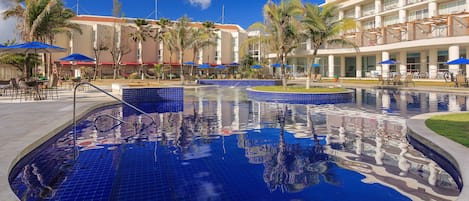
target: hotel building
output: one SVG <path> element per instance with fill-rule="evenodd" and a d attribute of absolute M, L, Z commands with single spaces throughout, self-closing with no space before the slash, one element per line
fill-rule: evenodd
<path fill-rule="evenodd" d="M 106 47 L 110 50 L 101 51 L 99 58 L 99 63 L 101 67 L 99 74 L 103 77 L 107 77 L 112 76 L 112 66 L 113 62 L 111 53 L 111 49 L 114 39 L 124 52 L 120 63 L 125 71 L 129 73 L 135 72 L 140 63 L 150 67 L 154 64 L 165 64 L 175 68 L 180 65 L 177 51 L 170 52 L 167 46 L 161 41 L 148 39 L 140 44 L 132 40 L 129 34 L 135 32 L 137 28 L 131 18 L 120 18 L 100 16 L 80 15 L 73 18 L 72 22 L 80 25 L 82 33 L 75 31 L 68 33 L 59 34 L 55 39 L 54 44 L 67 49 L 67 52 L 59 53 L 54 53 L 52 59 L 56 62 L 60 58 L 72 53 L 80 53 L 96 59 L 96 55 L 94 49 L 101 47 Z M 222 24 L 215 24 L 217 38 L 213 41 L 217 44 L 198 51 L 197 58 L 194 58 L 193 48 L 185 49 L 183 61 L 186 62 L 193 61 L 197 64 L 208 63 L 213 66 L 221 64 L 227 64 L 240 61 L 240 50 L 242 42 L 248 37 L 246 31 L 238 25 Z M 82 66 L 91 66 L 95 64 L 91 62 L 80 62 L 74 63 L 61 61 L 63 62 L 57 62 L 62 75 L 80 76 L 77 67 Z M 155 31 L 161 28 L 157 25 L 155 20 L 147 19 L 151 26 Z M 197 27 L 202 27 L 201 23 L 193 21 L 192 26 Z M 173 70 L 174 74 L 179 70 Z"/>
<path fill-rule="evenodd" d="M 373 77 L 382 74 L 385 78 L 397 73 L 404 75 L 410 72 L 416 78 L 428 78 L 435 79 L 442 78 L 443 74 L 448 71 L 457 74 L 469 71 L 466 66 L 454 65 L 446 65 L 447 61 L 463 57 L 469 57 L 469 4 L 468 0 L 331 0 L 326 0 L 325 4 L 336 3 L 340 9 L 337 19 L 352 18 L 359 24 L 358 29 L 344 33 L 341 37 L 354 41 L 359 47 L 359 52 L 352 48 L 343 48 L 331 46 L 326 46 L 318 51 L 318 58 L 314 63 L 320 63 L 320 73 L 327 78 L 336 75 L 343 77 L 354 77 L 358 78 Z M 288 64 L 294 64 L 296 72 L 305 72 L 305 66 L 311 65 L 312 50 L 309 41 L 305 41 L 301 46 L 294 51 L 288 60 Z M 391 58 L 399 63 L 394 65 L 381 65 L 377 63 Z"/>

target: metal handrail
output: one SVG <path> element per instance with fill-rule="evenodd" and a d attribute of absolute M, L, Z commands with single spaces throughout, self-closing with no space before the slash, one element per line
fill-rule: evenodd
<path fill-rule="evenodd" d="M 88 82 L 81 82 L 74 86 L 73 106 L 73 133 L 74 153 L 74 158 L 76 161 L 77 157 L 77 136 L 76 127 L 77 129 L 76 122 L 76 92 L 78 87 L 82 85 L 88 85 L 105 94 L 111 97 L 125 105 L 135 110 L 148 117 L 152 120 L 153 124 L 156 125 L 156 122 L 154 118 L 149 114 L 143 111 L 131 104 L 115 96 L 96 86 Z"/>

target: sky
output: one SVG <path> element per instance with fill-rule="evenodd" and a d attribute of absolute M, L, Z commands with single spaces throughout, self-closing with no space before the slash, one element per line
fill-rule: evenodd
<path fill-rule="evenodd" d="M 155 2 L 157 2 L 157 18 L 167 18 L 175 21 L 184 15 L 186 15 L 194 21 L 212 21 L 218 23 L 222 23 L 222 12 L 224 6 L 224 23 L 229 24 L 237 24 L 246 29 L 254 22 L 263 22 L 262 9 L 267 0 L 119 0 L 122 4 L 122 11 L 125 17 L 155 19 Z M 78 14 L 83 15 L 95 15 L 112 16 L 112 4 L 113 0 L 63 0 L 66 6 L 76 11 L 78 1 Z M 6 40 L 14 38 L 15 20 L 4 21 L 0 16 L 0 43 L 4 43 Z M 8 7 L 12 0 L 0 0 L 0 12 Z M 319 4 L 324 2 L 324 0 L 305 0 L 302 2 L 309 2 Z M 273 2 L 278 2 L 281 0 L 273 0 Z"/>

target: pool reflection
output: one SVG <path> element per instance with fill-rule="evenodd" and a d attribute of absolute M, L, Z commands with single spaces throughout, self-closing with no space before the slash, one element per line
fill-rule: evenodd
<path fill-rule="evenodd" d="M 413 148 L 406 139 L 405 120 L 411 116 L 422 113 L 441 111 L 465 111 L 468 98 L 462 95 L 367 89 L 357 89 L 354 103 L 330 105 L 298 105 L 269 103 L 246 100 L 242 88 L 200 88 L 195 90 L 186 90 L 184 102 L 145 104 L 139 106 L 153 114 L 156 124 L 149 118 L 122 107 L 108 108 L 93 113 L 78 125 L 80 157 L 74 167 L 74 172 L 93 158 L 108 162 L 110 172 L 102 179 L 99 175 L 85 184 L 92 188 L 99 179 L 111 182 L 112 190 L 100 189 L 93 191 L 96 195 L 125 200 L 132 193 L 144 198 L 149 198 L 159 191 L 162 200 L 171 198 L 195 200 L 190 194 L 197 193 L 201 199 L 223 200 L 244 199 L 248 200 L 271 199 L 304 199 L 318 194 L 318 189 L 328 192 L 337 192 L 339 198 L 363 198 L 347 188 L 367 189 L 361 185 L 382 189 L 371 194 L 370 200 L 408 200 L 454 200 L 458 194 L 458 188 L 451 176 L 435 163 Z M 73 178 L 80 179 L 75 172 L 53 177 L 48 170 L 53 162 L 42 165 L 36 161 L 38 157 L 30 157 L 12 178 L 13 189 L 30 189 L 16 191 L 19 197 L 40 198 L 40 192 L 52 192 L 53 200 L 67 200 L 68 193 L 80 198 L 81 189 L 69 186 Z M 141 180 L 125 183 L 123 179 L 114 181 L 113 177 L 126 178 L 129 172 L 134 176 L 158 182 L 153 189 L 144 188 L 149 197 L 139 189 Z M 47 174 L 44 178 L 54 178 L 54 185 L 49 184 L 53 180 L 41 179 L 38 185 L 31 185 L 31 166 L 35 173 Z M 143 171 L 125 171 L 129 163 L 127 156 L 135 163 L 149 166 Z M 53 156 L 64 155 L 71 157 L 69 143 L 67 149 L 62 149 Z M 261 189 L 261 185 L 267 188 L 268 192 L 257 192 L 259 197 L 248 192 L 253 189 Z M 396 197 L 382 198 L 380 192 L 383 188 Z M 220 179 L 212 170 L 235 180 Z M 43 154 L 42 161 L 54 161 L 51 156 Z M 327 200 L 330 195 L 325 194 L 317 199 Z M 176 171 L 190 169 L 186 174 Z M 350 184 L 351 177 L 359 183 Z M 178 174 L 190 176 L 178 179 Z M 71 138 L 66 134 L 62 140 Z M 63 164 L 54 164 L 60 169 Z M 126 196 L 119 190 L 127 191 Z M 160 173 L 147 173 L 156 170 Z M 167 186 L 175 187 L 170 191 Z M 246 171 L 245 166 L 253 170 Z M 329 191 L 323 186 L 330 186 Z M 136 157 L 144 154 L 144 158 Z"/>

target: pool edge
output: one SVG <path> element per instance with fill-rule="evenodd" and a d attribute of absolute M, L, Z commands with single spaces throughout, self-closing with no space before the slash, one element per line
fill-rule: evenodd
<path fill-rule="evenodd" d="M 462 201 L 469 197 L 469 188 L 464 188 L 464 183 L 469 181 L 469 171 L 465 171 L 460 167 L 469 167 L 469 159 L 466 155 L 469 149 L 460 144 L 456 143 L 451 140 L 436 133 L 428 128 L 425 124 L 425 120 L 433 116 L 438 115 L 451 114 L 456 112 L 437 112 L 433 113 L 427 113 L 414 116 L 407 120 L 406 123 L 408 130 L 408 134 L 415 138 L 419 142 L 427 146 L 432 147 L 436 147 L 439 149 L 434 149 L 432 150 L 447 158 L 450 163 L 458 170 L 461 176 L 463 185 L 460 193 L 457 200 Z"/>
<path fill-rule="evenodd" d="M 0 198 L 4 201 L 15 201 L 20 200 L 17 196 L 13 191 L 9 182 L 9 176 L 12 170 L 16 164 L 25 156 L 33 150 L 48 140 L 53 137 L 66 128 L 73 124 L 71 112 L 68 119 L 62 119 L 66 121 L 64 122 L 62 121 L 59 125 L 49 129 L 47 124 L 42 127 L 37 128 L 37 130 L 41 130 L 43 128 L 42 134 L 38 134 L 38 132 L 34 131 L 35 135 L 35 139 L 23 146 L 20 151 L 13 156 L 13 160 L 9 161 L 8 168 L 6 172 L 8 174 L 2 176 L 0 180 L 0 186 L 8 186 L 8 188 L 4 188 L 0 190 Z M 97 101 L 93 102 L 89 102 L 81 105 L 77 105 L 77 120 L 82 118 L 94 110 L 105 106 L 112 105 L 117 103 L 117 101 Z M 24 134 L 28 135 L 29 133 Z"/>

